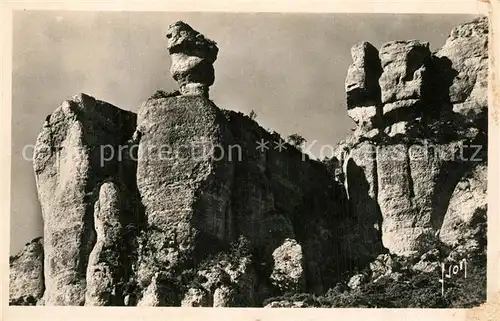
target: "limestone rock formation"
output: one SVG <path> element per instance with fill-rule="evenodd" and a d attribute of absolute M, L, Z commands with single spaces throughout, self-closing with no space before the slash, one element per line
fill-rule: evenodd
<path fill-rule="evenodd" d="M 363 274 L 357 274 L 355 275 L 349 279 L 348 286 L 350 288 L 354 290 L 354 289 L 358 289 L 366 280 L 366 276 Z"/>
<path fill-rule="evenodd" d="M 45 288 L 44 289 L 43 266 L 43 242 L 42 238 L 38 238 L 25 245 L 25 246 L 20 253 L 10 258 L 10 262 L 9 266 L 10 270 L 9 297 L 9 304 L 14 305 L 36 305 L 43 295 Z"/>
<path fill-rule="evenodd" d="M 271 281 L 284 292 L 301 292 L 305 287 L 305 283 L 303 261 L 302 247 L 294 239 L 287 239 L 273 252 L 274 266 L 273 271 L 270 277 Z"/>
<path fill-rule="evenodd" d="M 123 259 L 120 257 L 121 251 L 123 232 L 122 220 L 120 216 L 121 212 L 121 197 L 117 186 L 111 182 L 106 182 L 101 185 L 98 199 L 95 205 L 94 214 L 94 220 L 96 235 L 96 242 L 89 256 L 86 276 L 87 276 L 85 300 L 85 305 L 94 305 L 98 306 L 111 305 L 119 305 L 120 301 L 123 302 L 123 298 L 116 297 L 122 294 L 118 288 L 123 271 Z"/>
<path fill-rule="evenodd" d="M 128 179 L 122 177 L 122 172 L 127 172 L 127 163 L 118 161 L 118 155 L 110 155 L 118 150 L 118 145 L 122 144 L 131 136 L 135 126 L 135 115 L 83 94 L 66 101 L 47 118 L 42 130 L 37 139 L 34 154 L 34 168 L 38 193 L 44 221 L 44 271 L 45 289 L 44 299 L 46 305 L 83 305 L 85 300 L 86 274 L 89 255 L 92 250 L 95 240 L 93 221 L 94 204 L 98 196 L 100 185 L 107 178 L 114 177 L 125 183 Z"/>
<path fill-rule="evenodd" d="M 371 278 L 375 282 L 381 278 L 389 276 L 395 272 L 397 272 L 401 265 L 395 260 L 393 258 L 390 254 L 380 254 L 369 266 L 372 273 Z"/>
<path fill-rule="evenodd" d="M 179 83 L 180 89 L 180 93 L 184 95 L 203 95 L 208 97 L 209 87 L 214 83 L 215 75 L 213 64 L 217 58 L 218 48 L 215 42 L 206 38 L 187 24 L 181 21 L 169 25 L 167 33 L 168 45 L 167 47 L 172 59 L 171 72 L 173 78 Z"/>
<path fill-rule="evenodd" d="M 181 94 L 158 92 L 141 105 L 137 115 L 83 94 L 66 101 L 48 117 L 36 142 L 34 164 L 38 194 L 44 221 L 43 252 L 38 238 L 11 260 L 10 304 L 154 306 L 258 306 L 271 297 L 302 291 L 307 295 L 268 301 L 270 307 L 308 307 L 307 296 L 323 294 L 340 282 L 360 289 L 369 273 L 373 283 L 382 278 L 400 280 L 400 257 L 414 263 L 413 271 L 433 272 L 438 260 L 485 250 L 487 142 L 486 101 L 484 97 L 487 24 L 483 18 L 455 28 L 445 46 L 436 53 L 430 53 L 428 44 L 416 41 L 397 41 L 384 44 L 379 51 L 367 42 L 354 46 L 346 81 L 348 112 L 358 129 L 340 145 L 335 159 L 325 162 L 313 160 L 288 143 L 283 150 L 257 148 L 257 142 L 283 143 L 280 134 L 267 132 L 251 118 L 234 111 L 221 110 L 208 97 L 208 88 L 214 81 L 213 64 L 219 51 L 214 43 L 180 21 L 170 26 L 167 38 L 172 60 L 172 76 L 179 82 Z M 372 269 L 360 274 L 360 268 Z"/>
<path fill-rule="evenodd" d="M 481 179 L 471 179 L 472 188 L 465 191 L 459 182 L 470 180 L 467 175 L 479 164 L 486 163 L 487 130 L 485 121 L 486 99 L 487 19 L 482 18 L 455 28 L 444 46 L 434 54 L 429 51 L 429 44 L 416 41 L 396 41 L 383 44 L 377 58 L 375 49 L 361 51 L 363 55 L 354 56 L 354 65 L 375 64 L 378 57 L 383 71 L 378 81 L 383 113 L 377 129 L 385 132 L 378 135 L 359 135 L 360 131 L 366 131 L 358 120 L 356 132 L 339 149 L 348 150 L 341 166 L 346 176 L 346 187 L 351 215 L 358 218 L 359 222 L 355 229 L 374 227 L 380 229 L 382 243 L 391 253 L 406 256 L 418 256 L 436 246 L 440 240 L 457 245 L 457 235 L 467 230 L 475 230 L 480 222 L 485 222 L 485 186 L 480 184 Z M 352 100 L 352 93 L 347 90 L 348 111 L 358 108 L 366 108 L 363 100 Z M 366 252 L 358 240 L 355 256 L 364 257 Z M 348 73 L 346 80 L 346 88 L 353 85 L 353 77 Z M 469 205 L 468 209 L 455 204 L 455 198 Z M 369 100 L 377 102 L 378 94 L 374 89 Z M 464 228 L 450 226 L 457 221 L 463 222 Z M 367 79 L 374 74 L 363 76 L 357 76 L 358 79 Z M 478 213 L 476 219 L 471 218 L 476 208 Z M 376 234 L 372 234 L 371 240 L 378 240 Z M 360 51 L 358 44 L 352 51 Z M 361 56 L 366 62 L 358 62 Z M 368 44 L 361 48 L 371 48 Z"/>
<path fill-rule="evenodd" d="M 179 96 L 165 99 L 150 99 L 140 108 L 138 118 L 138 130 L 141 134 L 138 152 L 140 156 L 137 165 L 137 185 L 145 211 L 146 228 L 145 233 L 145 242 L 139 255 L 138 272 L 138 282 L 146 287 L 153 275 L 161 271 L 168 271 L 196 259 L 197 254 L 201 258 L 211 251 L 205 245 L 220 243 L 231 239 L 231 212 L 229 208 L 233 168 L 233 164 L 227 159 L 227 151 L 215 150 L 216 145 L 222 148 L 231 144 L 231 136 L 224 123 L 221 113 L 209 100 L 202 96 Z M 214 155 L 218 151 L 222 155 Z"/>
<path fill-rule="evenodd" d="M 471 124 L 480 122 L 485 123 L 487 115 L 487 99 L 488 49 L 488 23 L 487 19 L 484 18 L 463 24 L 454 28 L 451 33 L 445 44 L 435 55 L 448 63 L 451 67 L 455 75 L 452 80 L 449 90 L 449 99 L 453 106 L 453 111 L 457 114 L 463 116 L 464 120 Z"/>
<path fill-rule="evenodd" d="M 487 207 L 487 167 L 484 163 L 476 167 L 459 181 L 452 193 L 439 235 L 441 241 L 446 244 L 453 247 L 468 241 L 471 251 L 473 246 L 477 248 L 481 245 L 476 243 L 481 239 L 485 237 L 485 227 Z"/>
<path fill-rule="evenodd" d="M 181 303 L 182 308 L 183 307 L 205 307 L 212 306 L 211 302 L 210 301 L 208 293 L 204 290 L 197 288 L 190 288 L 186 294 L 184 298 Z"/>
<path fill-rule="evenodd" d="M 394 136 L 400 134 L 406 134 L 408 125 L 410 122 L 415 120 L 420 114 L 426 94 L 426 90 L 429 85 L 429 76 L 427 64 L 430 62 L 430 52 L 428 43 L 422 43 L 418 41 L 395 41 L 384 44 L 381 48 L 379 54 L 383 72 L 379 80 L 383 108 L 384 122 L 386 129 L 386 133 L 390 136 Z"/>
<path fill-rule="evenodd" d="M 151 307 L 165 305 L 165 303 L 162 299 L 158 283 L 158 273 L 156 273 L 152 278 L 149 284 L 146 289 L 142 294 L 142 298 L 138 301 L 137 306 L 147 306 Z"/>
<path fill-rule="evenodd" d="M 352 47 L 351 52 L 353 63 L 349 66 L 346 77 L 345 86 L 347 97 L 348 114 L 358 126 L 358 128 L 364 131 L 376 130 L 380 125 L 381 116 L 380 89 L 378 83 L 382 70 L 380 61 L 378 57 L 378 51 L 374 46 L 367 42 L 361 42 Z"/>

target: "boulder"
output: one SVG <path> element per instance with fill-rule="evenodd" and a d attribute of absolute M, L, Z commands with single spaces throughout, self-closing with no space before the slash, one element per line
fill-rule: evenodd
<path fill-rule="evenodd" d="M 356 274 L 350 278 L 348 284 L 347 284 L 350 289 L 354 290 L 360 288 L 362 284 L 366 281 L 366 276 L 363 274 Z"/>
<path fill-rule="evenodd" d="M 187 24 L 181 21 L 177 21 L 169 26 L 166 37 L 168 42 L 167 47 L 171 57 L 172 63 L 170 71 L 172 76 L 178 83 L 180 87 L 180 93 L 184 95 L 202 95 L 208 97 L 208 91 L 210 86 L 214 83 L 215 77 L 215 73 L 213 65 L 217 57 L 218 49 L 215 42 L 206 38 Z"/>
<path fill-rule="evenodd" d="M 291 239 L 285 239 L 282 245 L 275 249 L 273 253 L 274 267 L 270 278 L 274 285 L 278 287 L 283 293 L 290 292 L 302 292 L 305 288 L 304 265 L 304 259 L 301 245 L 296 242 L 298 241 Z"/>

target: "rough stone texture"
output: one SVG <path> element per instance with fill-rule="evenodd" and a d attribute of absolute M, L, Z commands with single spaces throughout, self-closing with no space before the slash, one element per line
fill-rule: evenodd
<path fill-rule="evenodd" d="M 173 78 L 179 83 L 181 95 L 203 95 L 208 97 L 209 86 L 213 85 L 215 78 L 215 73 L 213 65 L 217 57 L 218 49 L 215 42 L 206 38 L 181 20 L 170 25 L 166 35 L 168 42 L 167 47 L 171 56 L 172 62 L 170 71 Z"/>
<path fill-rule="evenodd" d="M 314 161 L 287 143 L 281 151 L 274 148 L 282 139 L 277 133 L 269 133 L 251 119 L 237 112 L 220 110 L 207 97 L 217 53 L 217 46 L 183 23 L 170 25 L 168 43 L 173 62 L 172 72 L 183 94 L 158 92 L 141 106 L 136 125 L 136 115 L 82 94 L 63 103 L 46 121 L 36 143 L 34 167 L 44 222 L 43 279 L 39 253 L 29 248 L 11 261 L 11 304 L 64 305 L 191 306 L 259 306 L 265 299 L 289 290 L 323 294 L 343 278 L 347 272 L 370 265 L 373 282 L 385 277 L 400 280 L 398 254 L 415 263 L 414 271 L 432 272 L 436 265 L 432 250 L 444 242 L 450 259 L 485 249 L 487 134 L 485 89 L 486 21 L 482 19 L 455 28 L 445 46 L 432 56 L 426 43 L 415 41 L 397 41 L 383 45 L 379 52 L 366 42 L 358 45 L 351 51 L 354 61 L 347 74 L 348 112 L 358 127 L 341 145 L 331 163 Z M 226 252 L 240 236 L 248 241 L 248 252 Z M 276 300 L 267 306 L 308 306 L 304 301 Z M 270 142 L 267 151 L 255 148 L 260 140 Z M 482 147 L 476 156 L 474 148 L 459 149 L 463 144 Z M 280 254 L 293 254 L 287 262 Z"/>
<path fill-rule="evenodd" d="M 382 231 L 382 243 L 392 252 L 401 255 L 411 255 L 426 250 L 425 246 L 432 246 L 426 237 L 431 237 L 434 233 L 431 226 L 432 198 L 431 194 L 434 190 L 435 178 L 438 169 L 431 155 L 420 160 L 410 157 L 407 146 L 401 144 L 387 146 L 380 149 L 377 158 L 378 184 L 379 188 L 378 201 L 383 216 Z"/>
<path fill-rule="evenodd" d="M 146 216 L 145 242 L 139 255 L 138 280 L 141 286 L 147 286 L 154 274 L 162 271 L 167 272 L 209 253 L 209 244 L 216 248 L 218 243 L 230 240 L 232 232 L 230 202 L 233 166 L 227 157 L 227 151 L 220 151 L 216 146 L 227 148 L 231 142 L 231 135 L 227 130 L 219 110 L 209 100 L 202 96 L 179 96 L 175 97 L 149 100 L 141 106 L 138 116 L 138 130 L 141 134 L 138 153 L 137 184 Z"/>
<path fill-rule="evenodd" d="M 351 50 L 351 54 L 353 62 L 348 69 L 345 83 L 345 87 L 347 94 L 347 101 L 348 107 L 353 106 L 371 106 L 378 105 L 380 101 L 380 89 L 378 84 L 378 80 L 382 72 L 381 63 L 378 57 L 378 50 L 371 44 L 367 42 L 362 42 L 353 46 Z"/>
<path fill-rule="evenodd" d="M 378 57 L 378 51 L 374 46 L 367 42 L 361 42 L 352 47 L 351 52 L 353 63 L 349 66 L 346 77 L 345 86 L 347 97 L 348 114 L 358 126 L 366 131 L 368 131 L 380 125 L 381 110 L 380 97 L 380 88 L 378 82 L 382 70 L 380 61 Z"/>
<path fill-rule="evenodd" d="M 163 302 L 159 288 L 158 283 L 158 273 L 152 277 L 152 278 L 150 283 L 144 292 L 141 298 L 137 304 L 137 306 L 151 307 L 164 305 Z"/>
<path fill-rule="evenodd" d="M 486 17 L 482 17 L 471 22 L 463 24 L 454 28 L 451 33 L 445 44 L 435 55 L 448 63 L 453 69 L 454 76 L 449 91 L 449 99 L 453 106 L 453 111 L 458 114 L 463 116 L 466 121 L 472 124 L 485 121 L 487 116 L 487 99 L 488 49 L 488 22 Z"/>
<path fill-rule="evenodd" d="M 456 186 L 450 199 L 448 208 L 444 217 L 439 236 L 441 241 L 450 246 L 456 246 L 466 241 L 473 242 L 477 237 L 477 228 L 479 228 L 479 224 L 486 224 L 487 198 L 487 166 L 483 164 L 474 168 L 474 170 L 460 180 Z"/>
<path fill-rule="evenodd" d="M 205 307 L 212 306 L 209 296 L 207 292 L 201 289 L 195 288 L 190 288 L 186 294 L 184 298 L 181 303 L 182 308 L 183 307 Z"/>
<path fill-rule="evenodd" d="M 356 231 L 377 221 L 372 218 L 380 217 L 382 243 L 391 253 L 404 256 L 417 256 L 436 246 L 440 237 L 457 246 L 457 235 L 467 230 L 476 236 L 460 242 L 477 242 L 479 218 L 471 219 L 476 205 L 480 214 L 485 212 L 484 187 L 475 182 L 470 190 L 453 192 L 457 183 L 466 180 L 474 162 L 469 161 L 473 152 L 469 145 L 480 146 L 483 159 L 478 161 L 483 164 L 486 160 L 485 150 L 487 138 L 487 127 L 485 121 L 487 106 L 486 98 L 487 22 L 485 17 L 454 28 L 445 45 L 434 55 L 430 53 L 428 44 L 414 40 L 388 42 L 381 47 L 378 55 L 383 71 L 379 79 L 383 114 L 380 127 L 383 131 L 367 135 L 360 115 L 355 117 L 357 128 L 344 146 L 349 152 L 343 163 L 350 213 L 360 222 L 351 235 L 357 235 Z M 350 100 L 351 95 L 348 88 L 348 113 L 358 114 L 367 108 L 363 102 Z M 353 65 L 364 65 L 357 60 L 376 61 L 375 52 L 371 50 L 353 58 Z M 466 217 L 463 229 L 449 225 L 460 216 Z M 454 193 L 465 194 L 456 198 L 469 204 L 469 208 L 459 208 L 458 202 L 454 205 Z M 354 83 L 353 79 L 366 79 L 368 75 L 353 77 L 349 72 L 346 81 L 346 89 Z M 365 249 L 350 241 L 357 256 L 362 257 Z M 374 153 L 366 153 L 367 146 L 376 149 L 376 159 L 369 158 Z M 359 51 L 359 46 L 355 46 L 353 51 Z M 454 211 L 462 214 L 447 214 Z"/>
<path fill-rule="evenodd" d="M 25 245 L 25 247 L 18 254 L 10 258 L 10 262 L 9 267 L 10 271 L 9 296 L 9 305 L 35 305 L 41 299 L 44 292 L 43 263 L 43 258 L 44 254 L 43 247 L 43 242 L 42 238 L 37 238 Z"/>
<path fill-rule="evenodd" d="M 347 111 L 350 118 L 361 128 L 366 130 L 370 130 L 377 126 L 380 118 L 380 110 L 375 106 L 368 106 L 366 107 L 355 107 Z"/>
<path fill-rule="evenodd" d="M 95 235 L 93 223 L 93 210 L 101 182 L 110 177 L 119 176 L 123 164 L 109 154 L 109 150 L 101 147 L 107 145 L 116 147 L 131 136 L 135 126 L 135 114 L 82 94 L 65 102 L 48 117 L 37 140 L 34 153 L 34 167 L 38 194 L 44 221 L 44 247 L 45 251 L 44 264 L 45 291 L 44 298 L 46 305 L 84 305 L 84 300 L 88 257 L 95 241 Z"/>
<path fill-rule="evenodd" d="M 244 161 L 235 163 L 231 204 L 235 229 L 250 240 L 255 247 L 271 260 L 272 253 L 287 238 L 295 239 L 301 244 L 305 259 L 306 288 L 319 293 L 329 282 L 334 282 L 335 274 L 346 261 L 338 259 L 339 245 L 338 221 L 342 220 L 346 212 L 345 194 L 339 184 L 332 180 L 324 164 L 311 160 L 288 143 L 282 151 L 272 148 L 262 151 L 256 149 L 258 141 L 265 140 L 274 146 L 283 139 L 276 133 L 270 134 L 255 122 L 239 113 L 227 111 L 226 116 L 235 141 L 241 145 L 241 157 Z"/>
<path fill-rule="evenodd" d="M 119 282 L 123 273 L 121 265 L 124 263 L 120 257 L 122 244 L 122 239 L 123 229 L 120 216 L 121 212 L 121 198 L 120 193 L 116 185 L 110 182 L 107 182 L 100 186 L 99 198 L 95 205 L 94 214 L 94 220 L 96 235 L 96 242 L 89 256 L 86 279 L 86 284 L 85 305 L 101 306 L 110 305 L 121 305 L 119 301 L 123 302 L 123 298 L 119 297 L 121 293 L 118 288 Z"/>
<path fill-rule="evenodd" d="M 381 48 L 379 54 L 380 60 L 383 70 L 383 72 L 379 79 L 379 83 L 381 91 L 381 99 L 383 103 L 389 103 L 397 101 L 412 99 L 421 99 L 425 88 L 426 76 L 426 64 L 430 59 L 429 43 L 422 43 L 415 40 L 410 41 L 396 41 L 385 43 Z"/>
<path fill-rule="evenodd" d="M 274 266 L 273 271 L 270 278 L 274 285 L 284 292 L 300 292 L 304 290 L 305 286 L 304 268 L 302 248 L 294 239 L 287 239 L 273 252 Z"/>
<path fill-rule="evenodd" d="M 231 303 L 231 301 L 233 297 L 233 290 L 227 286 L 223 285 L 222 285 L 215 290 L 213 296 L 213 307 L 229 307 Z"/>
<path fill-rule="evenodd" d="M 366 280 L 366 276 L 363 274 L 356 274 L 350 278 L 348 283 L 348 287 L 354 290 L 360 288 L 360 287 Z"/>
<path fill-rule="evenodd" d="M 373 282 L 375 282 L 380 279 L 386 277 L 390 276 L 392 274 L 397 273 L 398 269 L 400 268 L 400 264 L 395 260 L 393 258 L 390 254 L 380 254 L 369 266 L 372 273 L 371 278 Z"/>
<path fill-rule="evenodd" d="M 203 293 L 208 293 L 205 300 L 206 306 L 255 306 L 255 293 L 258 280 L 252 265 L 251 258 L 247 256 L 238 258 L 217 260 L 208 261 L 199 269 L 197 273 L 205 282 L 201 283 Z"/>
<path fill-rule="evenodd" d="M 389 126 L 386 131 L 389 136 L 393 137 L 399 134 L 405 134 L 406 123 L 414 121 L 421 111 L 421 104 L 424 102 L 429 81 L 428 65 L 431 56 L 428 43 L 422 43 L 415 40 L 409 41 L 395 41 L 386 43 L 381 47 L 379 55 L 383 70 L 379 83 L 381 90 L 381 99 L 384 104 L 383 108 L 383 116 L 384 126 Z M 390 127 L 395 124 L 398 124 L 395 129 Z"/>
<path fill-rule="evenodd" d="M 382 244 L 380 243 L 382 218 L 379 205 L 377 201 L 378 192 L 377 173 L 377 148 L 372 144 L 365 142 L 358 145 L 356 149 L 351 150 L 344 161 L 344 170 L 346 177 L 345 185 L 349 199 L 350 224 L 344 227 L 342 242 L 344 252 L 352 251 L 360 260 L 367 259 L 371 259 L 382 250 Z"/>
<path fill-rule="evenodd" d="M 431 273 L 441 268 L 441 262 L 439 250 L 436 248 L 434 248 L 423 254 L 418 262 L 411 267 L 415 271 L 423 272 L 427 273 Z"/>

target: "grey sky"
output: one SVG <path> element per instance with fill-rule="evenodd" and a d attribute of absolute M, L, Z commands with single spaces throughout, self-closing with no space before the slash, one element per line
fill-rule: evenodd
<path fill-rule="evenodd" d="M 25 160 L 22 154 L 24 146 L 33 145 L 45 119 L 64 99 L 83 92 L 124 109 L 135 111 L 139 104 L 160 88 L 168 91 L 178 88 L 169 73 L 170 61 L 166 48 L 165 30 L 169 23 L 182 19 L 219 44 L 219 59 L 215 62 L 216 80 L 211 89 L 211 99 L 221 108 L 241 111 L 248 114 L 252 109 L 257 113 L 257 121 L 265 128 L 275 130 L 285 136 L 297 132 L 311 142 L 317 139 L 316 155 L 322 143 L 332 145 L 344 138 L 354 124 L 346 115 L 344 83 L 347 67 L 351 63 L 350 48 L 357 42 L 366 40 L 378 47 L 386 41 L 405 39 L 418 39 L 430 42 L 432 49 L 442 46 L 452 27 L 475 17 L 462 15 L 330 14 L 292 14 L 127 12 L 18 11 L 14 14 L 13 41 L 12 180 L 11 253 L 17 252 L 23 244 L 42 233 L 41 215 L 36 193 L 31 159 Z M 32 149 L 27 148 L 26 156 L 32 157 Z"/>

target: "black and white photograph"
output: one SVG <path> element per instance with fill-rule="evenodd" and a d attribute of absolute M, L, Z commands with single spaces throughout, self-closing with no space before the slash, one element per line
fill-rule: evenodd
<path fill-rule="evenodd" d="M 357 13 L 14 10 L 12 16 L 12 77 L 9 269 L 8 302 L 9 306 L 315 308 L 475 308 L 487 302 L 488 198 L 488 101 L 491 22 L 486 14 Z"/>

